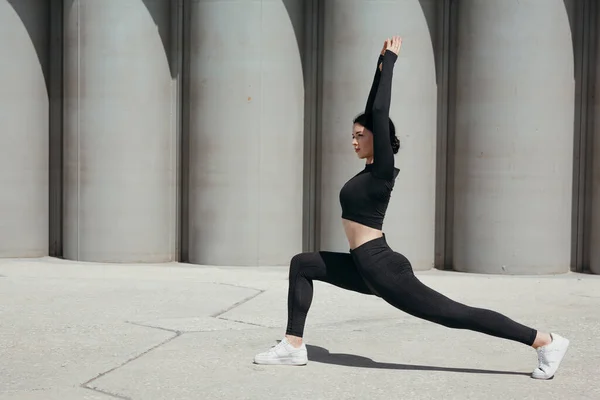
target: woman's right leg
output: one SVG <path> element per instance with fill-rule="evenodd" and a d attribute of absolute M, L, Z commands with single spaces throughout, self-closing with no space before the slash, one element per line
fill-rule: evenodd
<path fill-rule="evenodd" d="M 313 296 L 313 281 L 322 281 L 344 289 L 366 294 L 373 294 L 365 284 L 357 269 L 352 256 L 348 253 L 342 253 L 321 251 L 315 252 L 300 253 L 292 258 L 289 271 L 288 304 L 288 319 L 285 337 L 280 343 L 267 351 L 256 355 L 253 361 L 258 364 L 295 365 L 305 365 L 307 361 L 307 352 L 306 347 L 302 341 L 307 314 L 311 305 Z"/>
<path fill-rule="evenodd" d="M 322 252 L 311 252 L 298 254 L 292 258 L 289 271 L 288 304 L 288 318 L 286 335 L 298 338 L 302 338 L 306 319 L 313 297 L 313 281 L 322 281 L 341 288 L 365 294 L 372 294 L 359 274 L 351 254 L 321 251 Z"/>

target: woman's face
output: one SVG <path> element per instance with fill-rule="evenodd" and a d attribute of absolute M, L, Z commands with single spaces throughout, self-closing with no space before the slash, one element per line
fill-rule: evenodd
<path fill-rule="evenodd" d="M 356 123 L 353 126 L 352 143 L 356 153 L 359 159 L 363 159 L 372 157 L 373 153 L 373 137 L 371 132 L 360 124 Z"/>

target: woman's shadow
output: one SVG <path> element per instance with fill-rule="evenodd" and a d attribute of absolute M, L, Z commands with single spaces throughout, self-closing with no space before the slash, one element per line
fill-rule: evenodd
<path fill-rule="evenodd" d="M 385 363 L 377 362 L 365 357 L 356 355 L 339 353 L 330 353 L 327 349 L 312 345 L 306 345 L 308 352 L 309 361 L 350 367 L 384 369 L 399 370 L 430 371 L 464 373 L 488 374 L 503 375 L 516 375 L 529 376 L 530 374 L 525 372 L 503 371 L 463 368 L 454 368 L 407 364 Z"/>

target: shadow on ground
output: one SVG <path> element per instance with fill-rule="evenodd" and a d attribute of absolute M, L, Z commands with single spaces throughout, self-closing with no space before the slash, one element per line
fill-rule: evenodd
<path fill-rule="evenodd" d="M 529 376 L 529 373 L 512 371 L 502 371 L 478 369 L 441 367 L 433 366 L 376 362 L 369 358 L 357 355 L 338 353 L 330 353 L 327 349 L 312 345 L 307 345 L 310 362 L 314 362 L 344 366 L 362 368 L 397 370 L 430 371 L 459 373 L 482 374 L 505 375 L 514 375 Z"/>

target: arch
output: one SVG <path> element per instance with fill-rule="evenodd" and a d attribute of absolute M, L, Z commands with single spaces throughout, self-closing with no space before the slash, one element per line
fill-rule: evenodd
<path fill-rule="evenodd" d="M 572 44 L 567 13 L 562 0 L 545 0 L 488 2 L 464 0 L 459 8 L 456 119 L 456 136 L 454 190 L 454 269 L 468 272 L 510 274 L 568 273 L 570 264 L 574 102 L 573 59 Z"/>
<path fill-rule="evenodd" d="M 169 63 L 155 18 L 147 7 L 150 3 L 140 0 L 113 0 L 99 2 L 95 0 L 69 0 L 69 7 L 65 8 L 64 121 L 64 258 L 100 262 L 166 262 L 175 260 L 176 216 L 176 119 L 174 115 L 175 93 Z M 151 4 L 163 12 L 159 26 L 169 26 L 168 1 L 157 1 Z"/>

